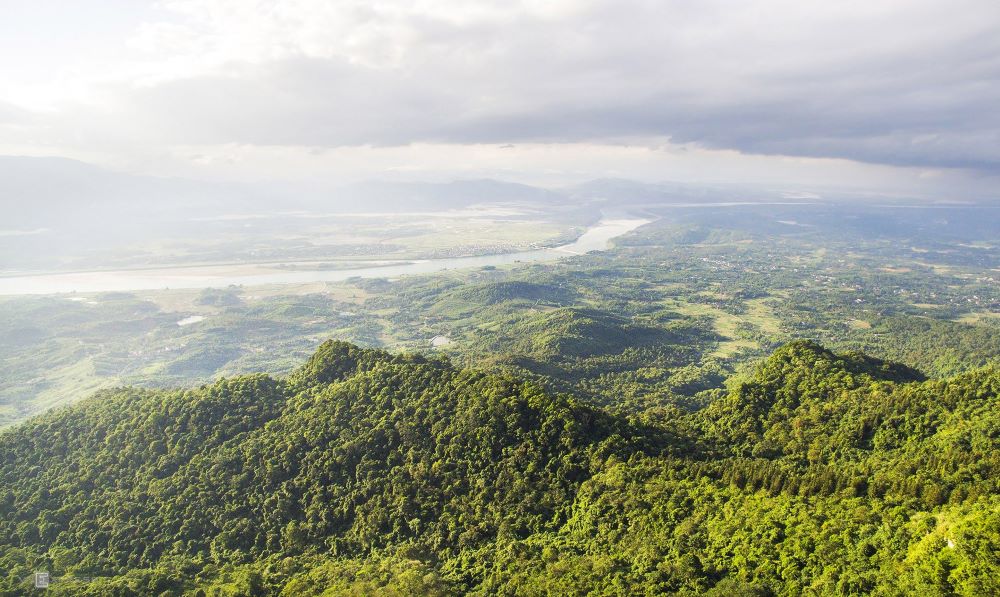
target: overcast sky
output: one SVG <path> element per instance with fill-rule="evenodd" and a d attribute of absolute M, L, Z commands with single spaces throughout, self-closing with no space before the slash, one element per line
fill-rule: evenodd
<path fill-rule="evenodd" d="M 609 175 L 654 180 L 697 180 L 870 185 L 874 188 L 991 191 L 1000 175 L 1000 8 L 998 0 L 840 0 L 836 1 L 594 0 L 253 1 L 249 0 L 5 0 L 0 29 L 0 153 L 72 157 L 130 172 L 235 180 L 398 177 L 417 179 L 482 176 L 555 184 Z"/>

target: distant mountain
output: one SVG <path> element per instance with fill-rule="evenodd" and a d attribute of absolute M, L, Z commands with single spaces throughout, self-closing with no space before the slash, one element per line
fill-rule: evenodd
<path fill-rule="evenodd" d="M 152 222 L 164 217 L 172 218 L 181 213 L 214 213 L 262 199 L 248 187 L 234 185 L 119 173 L 74 160 L 59 158 L 18 157 L 0 156 L 0 209 L 4 214 L 3 228 L 51 226 L 68 221 L 78 226 L 96 225 L 103 221 L 119 222 L 125 217 Z"/>
<path fill-rule="evenodd" d="M 283 237 L 302 229 L 304 222 L 293 223 L 256 220 L 250 230 L 240 218 L 255 218 L 300 212 L 320 213 L 437 211 L 466 208 L 475 205 L 504 203 L 551 208 L 569 201 L 564 195 L 534 187 L 491 180 L 474 180 L 440 183 L 371 182 L 344 186 L 290 182 L 251 184 L 211 182 L 120 173 L 66 158 L 0 157 L 0 269 L 49 269 L 70 261 L 74 268 L 84 259 L 85 267 L 97 267 L 110 255 L 116 256 L 166 243 L 195 245 L 229 239 L 237 243 L 269 240 L 269 231 Z"/>
<path fill-rule="evenodd" d="M 345 186 L 278 182 L 255 185 L 145 176 L 116 172 L 78 161 L 63 158 L 0 156 L 0 210 L 4 215 L 3 229 L 42 227 L 65 221 L 80 225 L 132 218 L 143 222 L 260 211 L 267 213 L 302 210 L 347 211 L 400 211 L 457 209 L 485 203 L 562 204 L 569 200 L 564 194 L 531 186 L 494 180 L 460 180 L 444 183 L 370 181 Z"/>
<path fill-rule="evenodd" d="M 583 202 L 605 207 L 634 204 L 782 199 L 780 193 L 741 186 L 645 183 L 621 179 L 600 179 L 561 189 L 548 189 L 491 179 L 461 180 L 440 183 L 420 182 L 370 181 L 346 185 L 286 182 L 273 182 L 252 185 L 136 175 L 117 172 L 66 158 L 0 156 L 0 210 L 4 215 L 3 229 L 23 231 L 69 223 L 78 228 L 114 229 L 124 223 L 159 223 L 230 214 L 289 212 L 297 210 L 336 212 L 366 211 L 373 212 L 425 211 L 466 208 L 473 205 L 506 203 L 544 207 L 577 207 Z"/>
<path fill-rule="evenodd" d="M 739 201 L 775 201 L 788 200 L 785 192 L 761 186 L 740 184 L 701 184 L 670 182 L 650 183 L 624 179 L 604 178 L 569 187 L 565 191 L 573 197 L 601 201 L 611 204 L 652 204 L 701 203 Z"/>
<path fill-rule="evenodd" d="M 190 223 L 193 218 L 257 211 L 269 203 L 268 195 L 249 186 L 125 174 L 64 158 L 0 157 L 0 269 L 47 269 L 66 261 L 86 259 L 93 255 L 131 254 L 133 247 L 163 239 L 185 238 L 193 235 Z"/>
<path fill-rule="evenodd" d="M 444 183 L 419 183 L 371 181 L 343 187 L 334 192 L 336 204 L 345 199 L 356 208 L 358 199 L 365 200 L 364 206 L 379 211 L 394 211 L 456 209 L 487 203 L 513 203 L 542 206 L 567 204 L 570 200 L 568 196 L 559 192 L 521 184 L 487 179 L 474 180 L 460 180 Z"/>

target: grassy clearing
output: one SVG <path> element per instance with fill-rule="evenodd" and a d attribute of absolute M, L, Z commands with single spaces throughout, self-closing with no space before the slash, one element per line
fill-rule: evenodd
<path fill-rule="evenodd" d="M 694 317 L 709 316 L 713 321 L 713 330 L 724 339 L 719 344 L 718 348 L 708 356 L 722 358 L 728 358 L 745 349 L 754 350 L 760 348 L 759 344 L 751 340 L 739 338 L 737 332 L 739 324 L 745 320 L 741 317 L 728 313 L 714 306 L 697 303 L 691 303 L 674 299 L 668 299 L 667 307 L 685 316 Z"/>
<path fill-rule="evenodd" d="M 964 314 L 960 317 L 956 318 L 954 321 L 962 323 L 973 324 L 979 324 L 990 321 L 996 322 L 1000 322 L 1000 312 L 971 312 Z"/>
<path fill-rule="evenodd" d="M 744 320 L 756 326 L 764 333 L 770 336 L 781 336 L 783 332 L 780 319 L 774 314 L 773 303 L 776 299 L 769 297 L 762 298 L 750 299 L 745 302 L 748 312 L 743 316 Z"/>

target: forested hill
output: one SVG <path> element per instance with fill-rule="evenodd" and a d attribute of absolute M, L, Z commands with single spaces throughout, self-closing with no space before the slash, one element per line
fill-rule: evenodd
<path fill-rule="evenodd" d="M 51 594 L 134 595 L 481 594 L 485 595 L 706 593 L 719 595 L 880 594 L 1000 595 L 1000 371 L 981 368 L 947 380 L 927 380 L 917 371 L 857 354 L 837 355 L 807 341 L 783 345 L 749 377 L 731 380 L 711 405 L 696 412 L 643 413 L 628 418 L 508 375 L 457 369 L 445 360 L 364 349 L 329 341 L 303 366 L 285 380 L 251 374 L 184 391 L 125 389 L 104 392 L 0 433 L 0 584 L 3 594 L 25 594 L 31 572 L 44 569 L 55 575 Z"/>

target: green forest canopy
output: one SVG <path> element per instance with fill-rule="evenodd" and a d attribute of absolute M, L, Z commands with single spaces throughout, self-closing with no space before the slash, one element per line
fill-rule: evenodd
<path fill-rule="evenodd" d="M 508 374 L 463 370 L 440 358 L 396 354 L 330 341 L 288 378 L 246 375 L 187 390 L 118 389 L 42 415 L 0 434 L 0 588 L 8 595 L 28 593 L 31 572 L 44 569 L 54 574 L 53 594 L 146 595 L 484 594 L 489 595 L 706 593 L 719 595 L 880 594 L 1000 595 L 1000 404 L 1000 371 L 986 366 L 946 379 L 928 379 L 913 369 L 854 353 L 837 355 L 811 342 L 797 341 L 778 348 L 752 375 L 729 381 L 717 399 L 701 410 L 655 409 L 626 416 Z"/>

